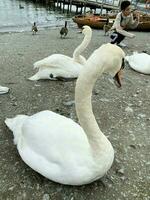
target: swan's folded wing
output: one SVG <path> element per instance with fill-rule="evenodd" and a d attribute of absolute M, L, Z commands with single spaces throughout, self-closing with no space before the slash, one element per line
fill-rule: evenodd
<path fill-rule="evenodd" d="M 73 59 L 71 57 L 61 54 L 52 54 L 52 55 L 36 62 L 32 65 L 34 65 L 34 68 L 38 68 L 49 67 L 54 67 L 61 66 L 63 62 L 65 65 L 65 63 L 68 64 L 68 62 L 73 62 Z"/>

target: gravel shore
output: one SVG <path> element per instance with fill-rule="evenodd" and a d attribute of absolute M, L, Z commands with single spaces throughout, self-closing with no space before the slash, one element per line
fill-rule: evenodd
<path fill-rule="evenodd" d="M 10 93 L 0 96 L 0 140 L 1 144 L 0 151 L 0 200 L 98 200 L 150 200 L 150 154 L 149 156 L 150 145 L 150 76 L 138 73 L 130 69 L 127 63 L 125 68 L 122 89 L 116 88 L 109 80 L 107 74 L 97 80 L 93 93 L 93 110 L 98 123 L 101 129 L 109 139 L 113 146 L 115 151 L 115 159 L 112 167 L 102 179 L 88 185 L 79 187 L 65 186 L 55 183 L 45 178 L 34 171 L 25 164 L 21 159 L 13 142 L 13 136 L 4 123 L 5 117 L 12 117 L 18 114 L 26 114 L 31 115 L 42 110 L 48 109 L 71 118 L 77 120 L 75 112 L 74 104 L 70 103 L 74 100 L 74 93 L 75 81 L 66 82 L 43 80 L 35 82 L 26 79 L 35 73 L 33 67 L 34 62 L 54 53 L 61 53 L 71 56 L 75 48 L 81 43 L 83 36 L 78 28 L 70 28 L 66 39 L 60 39 L 59 29 L 48 29 L 39 31 L 37 35 L 33 36 L 31 32 L 14 33 L 0 34 L 0 85 L 6 86 L 10 88 Z M 134 32 L 137 38 L 124 40 L 129 47 L 124 49 L 127 54 L 132 54 L 133 51 L 147 51 L 150 55 L 150 37 L 148 32 Z M 109 37 L 105 36 L 103 30 L 93 30 L 93 36 L 91 42 L 83 54 L 86 58 L 97 48 L 104 43 L 109 42 Z"/>

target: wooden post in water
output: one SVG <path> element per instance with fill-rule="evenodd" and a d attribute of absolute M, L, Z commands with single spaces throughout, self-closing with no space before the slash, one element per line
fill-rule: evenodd
<path fill-rule="evenodd" d="M 70 13 L 72 10 L 72 0 L 70 0 Z"/>
<path fill-rule="evenodd" d="M 57 6 L 58 9 L 59 0 L 57 0 L 56 6 Z"/>
<path fill-rule="evenodd" d="M 76 15 L 78 12 L 78 5 L 76 5 Z"/>
<path fill-rule="evenodd" d="M 101 8 L 100 13 L 101 16 L 102 14 L 103 8 L 104 0 L 102 0 Z"/>
<path fill-rule="evenodd" d="M 69 2 L 68 0 L 67 7 L 67 13 L 69 13 L 70 9 Z"/>
<path fill-rule="evenodd" d="M 81 6 L 80 14 L 82 14 L 83 6 Z"/>
<path fill-rule="evenodd" d="M 84 16 L 86 12 L 86 10 L 87 0 L 86 0 L 84 4 Z"/>
<path fill-rule="evenodd" d="M 65 6 L 65 0 L 64 0 L 63 5 L 63 12 L 64 14 Z"/>

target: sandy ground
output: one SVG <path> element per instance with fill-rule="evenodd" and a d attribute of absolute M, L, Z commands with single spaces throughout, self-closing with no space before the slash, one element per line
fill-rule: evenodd
<path fill-rule="evenodd" d="M 69 33 L 66 39 L 60 39 L 58 29 L 54 30 L 47 29 L 39 32 L 36 36 L 32 36 L 31 32 L 4 34 L 0 34 L 0 84 L 10 88 L 10 93 L 0 96 L 0 192 L 0 200 L 91 200 L 149 200 L 150 198 L 150 138 L 150 76 L 141 74 L 131 70 L 127 64 L 125 69 L 122 89 L 116 88 L 109 80 L 107 74 L 97 80 L 93 94 L 93 110 L 98 123 L 105 135 L 107 135 L 113 146 L 115 151 L 115 159 L 113 164 L 107 175 L 100 180 L 88 185 L 79 187 L 65 186 L 52 182 L 35 172 L 22 161 L 13 142 L 12 132 L 5 126 L 4 121 L 6 117 L 12 117 L 19 113 L 31 115 L 42 110 L 48 109 L 72 118 L 77 121 L 76 117 L 74 105 L 68 105 L 70 101 L 74 100 L 74 93 L 75 81 L 69 82 L 54 82 L 49 80 L 33 82 L 26 79 L 34 74 L 33 63 L 38 60 L 56 52 L 72 56 L 72 53 L 76 46 L 82 41 L 83 35 L 77 32 L 80 30 L 76 28 L 70 28 Z M 125 49 L 126 54 L 130 54 L 134 51 L 140 51 L 145 50 L 150 54 L 150 38 L 149 33 L 135 32 L 137 38 L 125 40 L 129 47 Z M 103 31 L 97 30 L 93 30 L 93 36 L 90 44 L 84 54 L 87 57 L 100 45 L 109 41 L 109 37 L 104 36 Z"/>

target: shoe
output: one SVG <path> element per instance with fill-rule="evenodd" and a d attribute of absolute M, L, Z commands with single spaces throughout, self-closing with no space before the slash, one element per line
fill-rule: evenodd
<path fill-rule="evenodd" d="M 120 47 L 127 47 L 127 45 L 121 42 L 122 43 L 116 44 Z"/>

